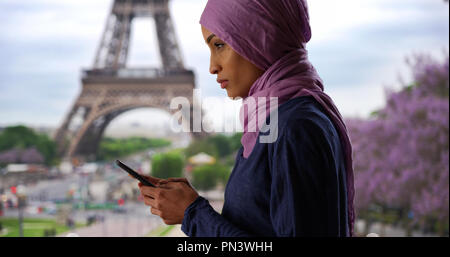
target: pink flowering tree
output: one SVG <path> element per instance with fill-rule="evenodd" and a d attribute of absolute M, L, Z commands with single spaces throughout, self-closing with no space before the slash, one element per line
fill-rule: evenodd
<path fill-rule="evenodd" d="M 364 216 L 374 207 L 381 209 L 383 214 L 386 209 L 396 210 L 398 220 L 403 223 L 409 234 L 413 226 L 435 231 L 442 235 L 448 233 L 449 213 L 449 60 L 447 53 L 445 60 L 440 62 L 427 55 L 419 55 L 406 60 L 413 72 L 413 83 L 407 86 L 403 84 L 403 89 L 398 92 L 386 90 L 387 102 L 385 107 L 375 113 L 371 119 L 367 120 L 355 119 L 347 120 L 347 124 L 352 141 L 354 150 L 355 188 L 356 192 L 355 199 L 357 214 Z"/>

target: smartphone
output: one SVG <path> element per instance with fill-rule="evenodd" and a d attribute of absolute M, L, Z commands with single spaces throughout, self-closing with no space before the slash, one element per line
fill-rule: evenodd
<path fill-rule="evenodd" d="M 154 185 L 147 180 L 132 169 L 118 160 L 116 160 L 116 164 L 121 168 L 131 175 L 132 176 L 141 182 L 143 185 L 148 186 L 155 187 L 155 185 Z"/>

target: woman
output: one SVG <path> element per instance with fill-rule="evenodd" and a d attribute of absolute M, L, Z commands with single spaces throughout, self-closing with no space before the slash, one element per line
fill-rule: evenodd
<path fill-rule="evenodd" d="M 203 37 L 211 52 L 210 71 L 227 91 L 229 97 L 240 97 L 244 99 L 241 114 L 244 130 L 241 149 L 237 153 L 236 162 L 226 187 L 224 205 L 221 214 L 217 213 L 205 198 L 199 196 L 185 178 L 162 180 L 148 176 L 152 182 L 159 184 L 158 188 L 140 186 L 141 191 L 153 214 L 159 215 L 168 224 L 182 224 L 182 230 L 189 236 L 352 236 L 354 219 L 353 201 L 354 195 L 351 146 L 345 125 L 334 103 L 323 91 L 322 81 L 308 60 L 305 47 L 311 36 L 307 4 L 305 0 L 209 0 L 200 20 Z M 278 116 L 277 136 L 274 142 L 264 143 L 257 139 L 263 134 L 261 130 L 261 117 L 257 117 L 261 108 L 265 108 L 268 100 L 258 101 L 256 105 L 249 104 L 259 97 L 278 97 L 276 112 Z M 252 126 L 257 118 L 257 127 Z M 266 121 L 271 119 L 272 111 Z"/>

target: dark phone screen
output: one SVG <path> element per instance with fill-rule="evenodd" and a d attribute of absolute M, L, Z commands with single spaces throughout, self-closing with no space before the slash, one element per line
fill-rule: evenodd
<path fill-rule="evenodd" d="M 147 186 L 155 187 L 155 186 L 143 177 L 139 175 L 139 174 L 129 167 L 121 162 L 122 161 L 116 160 L 116 164 L 121 168 L 131 175 L 135 178 L 137 179 L 143 184 Z"/>

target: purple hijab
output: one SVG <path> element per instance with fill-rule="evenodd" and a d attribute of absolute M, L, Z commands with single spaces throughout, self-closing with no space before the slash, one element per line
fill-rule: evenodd
<path fill-rule="evenodd" d="M 244 131 L 241 141 L 244 148 L 243 154 L 244 158 L 248 158 L 258 138 L 258 129 L 262 127 L 261 121 L 265 121 L 265 117 L 257 117 L 258 107 L 269 106 L 268 101 L 269 97 L 278 97 L 278 106 L 291 99 L 301 96 L 313 96 L 324 108 L 338 131 L 345 156 L 346 166 L 347 193 L 350 236 L 353 236 L 354 218 L 354 186 L 352 156 L 352 148 L 345 124 L 338 110 L 329 96 L 325 94 L 323 84 L 321 79 L 308 59 L 306 44 L 311 38 L 307 0 L 209 0 L 201 17 L 200 24 L 224 41 L 240 55 L 264 71 L 263 75 L 257 79 L 250 89 L 248 97 L 244 98 L 240 113 Z M 246 104 L 251 100 L 257 103 L 256 107 Z M 258 101 L 258 97 L 266 97 L 267 102 Z M 248 108 L 248 112 L 244 112 L 244 105 Z M 248 124 L 257 124 L 255 133 L 255 127 Z"/>

